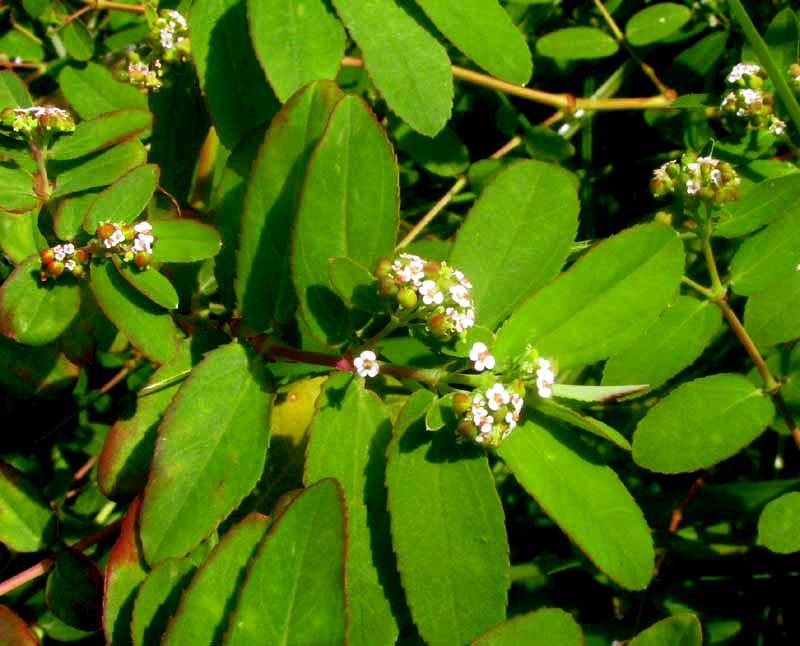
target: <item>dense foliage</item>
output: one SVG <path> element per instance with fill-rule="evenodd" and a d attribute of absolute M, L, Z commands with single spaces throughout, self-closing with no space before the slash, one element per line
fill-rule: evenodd
<path fill-rule="evenodd" d="M 800 636 L 795 604 L 800 549 L 799 317 L 792 304 L 800 291 L 800 16 L 787 1 L 632 2 L 623 0 L 202 0 L 137 4 L 132 0 L 22 0 L 0 5 L 0 378 L 4 424 L 0 454 L 0 643 L 12 646 L 53 643 L 410 646 L 793 644 Z"/>

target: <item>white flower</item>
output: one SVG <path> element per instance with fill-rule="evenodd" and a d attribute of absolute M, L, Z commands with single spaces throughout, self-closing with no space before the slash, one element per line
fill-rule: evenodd
<path fill-rule="evenodd" d="M 486 435 L 491 435 L 494 419 L 490 416 L 484 419 L 484 423 L 481 425 L 480 430 L 481 434 Z"/>
<path fill-rule="evenodd" d="M 65 268 L 70 271 L 72 271 L 76 268 L 77 264 L 73 259 L 68 259 L 65 263 Z"/>
<path fill-rule="evenodd" d="M 354 365 L 359 376 L 364 377 L 374 377 L 378 375 L 379 371 L 379 365 L 376 360 L 376 356 L 374 352 L 370 350 L 366 350 L 361 352 L 359 356 L 354 361 Z"/>
<path fill-rule="evenodd" d="M 498 410 L 502 406 L 510 402 L 510 395 L 501 383 L 497 382 L 485 392 L 488 401 L 488 405 L 491 410 Z"/>
<path fill-rule="evenodd" d="M 462 286 L 470 290 L 473 286 L 471 283 L 460 270 L 453 270 L 453 276 L 460 284 Z"/>
<path fill-rule="evenodd" d="M 746 76 L 752 76 L 760 74 L 761 69 L 759 65 L 751 63 L 739 63 L 733 67 L 727 78 L 728 83 L 734 83 Z"/>
<path fill-rule="evenodd" d="M 686 192 L 691 195 L 691 194 L 695 194 L 700 191 L 701 187 L 701 183 L 697 180 L 690 179 L 686 181 Z"/>
<path fill-rule="evenodd" d="M 65 243 L 63 246 L 63 253 L 68 256 L 70 256 L 74 254 L 75 250 L 74 244 L 70 243 Z"/>
<path fill-rule="evenodd" d="M 462 307 L 467 308 L 471 306 L 472 300 L 467 288 L 462 285 L 457 285 L 450 287 L 449 291 L 452 298 L 456 303 Z"/>
<path fill-rule="evenodd" d="M 431 280 L 424 280 L 418 289 L 423 298 L 423 303 L 427 305 L 436 304 L 438 305 L 443 303 L 444 297 L 441 291 L 438 291 L 436 282 Z"/>
<path fill-rule="evenodd" d="M 481 342 L 475 342 L 472 347 L 469 354 L 470 360 L 474 362 L 474 369 L 479 372 L 480 372 L 486 369 L 491 370 L 495 367 L 496 363 L 495 358 L 490 354 L 486 345 Z"/>
<path fill-rule="evenodd" d="M 784 133 L 786 126 L 786 122 L 776 118 L 772 120 L 769 126 L 769 130 L 772 134 L 776 135 L 780 135 Z"/>
<path fill-rule="evenodd" d="M 536 382 L 539 395 L 544 398 L 548 398 L 552 396 L 552 387 L 555 380 L 555 374 L 552 369 L 550 362 L 544 359 L 539 359 L 539 368 L 537 371 L 537 378 Z M 519 405 L 519 411 L 523 407 L 521 402 Z M 515 402 L 514 406 L 517 410 L 517 405 Z"/>
<path fill-rule="evenodd" d="M 763 102 L 763 96 L 760 91 L 748 88 L 742 88 L 739 92 L 746 105 L 759 104 Z"/>
<path fill-rule="evenodd" d="M 152 225 L 147 221 L 142 221 L 134 224 L 134 230 L 138 233 L 150 233 L 152 230 Z"/>
<path fill-rule="evenodd" d="M 63 245 L 57 245 L 52 248 L 53 253 L 55 261 L 63 261 L 66 255 Z"/>

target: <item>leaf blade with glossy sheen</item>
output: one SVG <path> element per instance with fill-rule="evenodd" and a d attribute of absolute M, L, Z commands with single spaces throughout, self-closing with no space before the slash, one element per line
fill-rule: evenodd
<path fill-rule="evenodd" d="M 754 342 L 760 347 L 767 347 L 783 342 L 792 340 L 800 336 L 800 322 L 795 305 L 800 294 L 800 273 L 795 271 L 783 280 L 766 288 L 750 297 L 745 305 L 744 324 Z"/>
<path fill-rule="evenodd" d="M 771 178 L 761 182 L 741 199 L 726 205 L 722 211 L 725 216 L 715 228 L 714 234 L 727 238 L 740 237 L 752 232 L 781 216 L 787 215 L 793 212 L 800 196 L 800 174 L 793 173 L 781 177 Z"/>
<path fill-rule="evenodd" d="M 695 615 L 687 613 L 673 616 L 658 622 L 641 633 L 629 642 L 631 646 L 702 646 L 702 632 L 700 623 Z"/>
<path fill-rule="evenodd" d="M 306 86 L 289 100 L 272 122 L 252 168 L 241 214 L 241 231 L 237 261 L 238 271 L 235 287 L 243 318 L 247 325 L 257 330 L 263 330 L 273 322 L 285 323 L 295 315 L 296 299 L 290 273 L 290 262 L 286 251 L 291 245 L 291 231 L 308 160 L 315 144 L 323 132 L 334 106 L 343 95 L 334 82 L 320 81 Z"/>
<path fill-rule="evenodd" d="M 218 232 L 211 226 L 201 222 L 184 218 L 152 221 L 153 231 L 156 240 L 153 246 L 153 259 L 158 262 L 192 262 L 213 257 L 219 252 L 222 242 Z"/>
<path fill-rule="evenodd" d="M 418 132 L 432 137 L 442 130 L 451 114 L 453 93 L 453 79 L 449 59 L 443 46 L 394 0 L 332 0 L 337 12 L 364 55 L 365 64 L 371 79 L 392 110 Z M 426 70 L 423 75 L 418 70 Z"/>
<path fill-rule="evenodd" d="M 226 646 L 249 646 L 256 643 L 283 644 L 345 643 L 346 613 L 344 567 L 346 544 L 344 503 L 341 490 L 334 480 L 324 480 L 300 493 L 280 518 L 273 523 L 268 534 L 251 563 L 225 642 Z"/>
<path fill-rule="evenodd" d="M 399 207 L 398 169 L 393 151 L 382 129 L 365 103 L 359 97 L 347 96 L 336 105 L 324 134 L 319 141 L 309 164 L 296 216 L 291 262 L 293 279 L 303 316 L 316 336 L 330 343 L 340 342 L 345 334 L 343 317 L 331 313 L 344 308 L 340 300 L 329 287 L 328 257 L 348 257 L 367 267 L 373 267 L 379 259 L 392 254 L 398 225 Z"/>
<path fill-rule="evenodd" d="M 664 39 L 675 33 L 688 22 L 691 17 L 691 12 L 688 7 L 670 2 L 663 2 L 651 5 L 635 13 L 627 22 L 625 28 L 625 37 L 631 45 L 638 46 L 648 45 Z"/>
<path fill-rule="evenodd" d="M 787 554 L 800 551 L 800 492 L 790 492 L 779 497 L 767 504 L 760 515 L 758 523 L 758 542 L 774 552 L 781 554 Z"/>
<path fill-rule="evenodd" d="M 139 135 L 152 126 L 152 114 L 144 108 L 122 108 L 82 122 L 77 124 L 74 132 L 68 135 L 62 135 L 48 152 L 48 158 L 59 160 L 66 160 L 75 159 L 98 151 Z"/>
<path fill-rule="evenodd" d="M 461 2 L 458 10 L 454 11 L 451 3 L 446 0 L 416 0 L 418 4 L 442 33 L 464 54 L 493 75 L 515 84 L 524 85 L 530 80 L 532 69 L 531 54 L 524 37 L 505 11 L 496 0 L 469 0 Z"/>
<path fill-rule="evenodd" d="M 85 215 L 83 224 L 86 231 L 94 235 L 98 227 L 103 222 L 111 222 L 128 224 L 132 222 L 141 214 L 152 198 L 158 185 L 159 171 L 158 167 L 152 164 L 145 164 L 135 168 L 118 179 L 110 186 L 97 195 Z"/>
<path fill-rule="evenodd" d="M 536 501 L 542 509 L 598 568 L 623 587 L 633 590 L 645 589 L 651 578 L 654 561 L 653 541 L 642 512 L 614 471 L 598 460 L 597 456 L 567 431 L 554 426 L 546 428 L 527 419 L 502 443 L 497 452 L 522 486 Z"/>
<path fill-rule="evenodd" d="M 418 391 L 410 399 L 400 414 L 395 426 L 395 435 L 387 450 L 386 481 L 393 542 L 401 578 L 413 619 L 422 637 L 432 645 L 466 643 L 484 630 L 504 619 L 509 576 L 508 550 L 502 509 L 484 451 L 473 444 L 457 444 L 451 435 L 443 432 L 429 433 L 425 427 L 425 414 L 434 396 L 428 391 Z"/>
<path fill-rule="evenodd" d="M 128 140 L 102 152 L 59 174 L 56 178 L 56 186 L 53 192 L 53 197 L 60 197 L 73 193 L 110 184 L 132 169 L 145 163 L 147 156 L 146 150 L 138 140 Z"/>
<path fill-rule="evenodd" d="M 583 646 L 584 642 L 581 629 L 570 614 L 562 610 L 554 608 L 548 608 L 514 617 L 489 630 L 472 642 L 472 646 L 515 646 L 521 644 L 528 646 Z"/>
<path fill-rule="evenodd" d="M 136 290 L 156 304 L 167 309 L 177 309 L 179 302 L 179 296 L 171 282 L 162 274 L 153 268 L 141 270 L 121 261 L 117 255 L 113 259 L 113 264 L 123 278 Z"/>
<path fill-rule="evenodd" d="M 604 58 L 614 55 L 620 47 L 613 38 L 599 29 L 581 26 L 564 28 L 546 34 L 538 39 L 536 45 L 537 54 L 551 58 L 562 60 L 588 60 Z"/>
<path fill-rule="evenodd" d="M 652 223 L 634 227 L 608 239 L 594 247 L 567 271 L 523 303 L 511 316 L 498 333 L 494 353 L 499 362 L 505 362 L 522 353 L 530 343 L 544 356 L 556 359 L 560 369 L 588 364 L 607 357 L 629 344 L 651 324 L 673 297 L 679 286 L 684 266 L 683 246 L 672 228 Z"/>
<path fill-rule="evenodd" d="M 84 119 L 92 119 L 104 113 L 130 107 L 147 109 L 147 97 L 130 84 L 120 82 L 114 79 L 110 71 L 98 63 L 89 62 L 84 66 L 71 65 L 63 67 L 59 73 L 58 78 L 62 91 L 73 109 Z"/>
<path fill-rule="evenodd" d="M 347 643 L 351 646 L 369 646 L 376 643 L 395 643 L 399 630 L 390 602 L 390 597 L 398 595 L 399 588 L 389 532 L 385 487 L 383 481 L 384 453 L 392 434 L 387 411 L 374 394 L 365 390 L 363 382 L 346 373 L 338 373 L 327 381 L 317 402 L 317 412 L 309 429 L 304 478 L 305 485 L 327 477 L 337 478 L 342 487 L 347 508 L 348 532 L 346 572 L 348 607 L 350 618 Z"/>
<path fill-rule="evenodd" d="M 0 541 L 17 552 L 35 552 L 45 547 L 52 540 L 55 518 L 44 496 L 26 476 L 7 464 L 0 462 Z"/>
<path fill-rule="evenodd" d="M 515 163 L 497 174 L 478 199 L 461 228 L 450 255 L 449 262 L 464 273 L 473 284 L 472 294 L 478 319 L 482 325 L 493 329 L 526 297 L 555 276 L 565 261 L 576 231 L 579 207 L 576 186 L 570 174 L 555 165 L 532 160 Z"/>
<path fill-rule="evenodd" d="M 633 437 L 633 458 L 636 463 L 648 469 L 664 473 L 686 472 L 709 467 L 733 455 L 760 435 L 774 415 L 774 409 L 770 400 L 742 375 L 719 374 L 684 383 L 653 407 L 639 423 Z"/>
<path fill-rule="evenodd" d="M 254 487 L 263 470 L 269 436 L 268 413 L 271 397 L 264 389 L 262 378 L 250 364 L 251 358 L 243 347 L 237 344 L 229 344 L 211 352 L 195 368 L 174 399 L 161 425 L 140 515 L 142 546 L 146 560 L 152 564 L 169 557 L 180 557 L 187 553 L 216 528 Z M 220 420 L 220 409 L 225 411 Z"/>

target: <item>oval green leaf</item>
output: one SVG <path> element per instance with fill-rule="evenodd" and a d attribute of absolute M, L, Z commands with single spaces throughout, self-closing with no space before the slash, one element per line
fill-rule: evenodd
<path fill-rule="evenodd" d="M 483 631 L 504 619 L 509 583 L 509 559 L 503 512 L 485 452 L 474 444 L 458 443 L 450 432 L 429 433 L 425 426 L 425 415 L 433 400 L 432 392 L 420 390 L 411 397 L 397 419 L 394 436 L 387 450 L 386 481 L 393 543 L 401 579 L 413 620 L 425 641 L 433 646 L 467 643 Z"/>
<path fill-rule="evenodd" d="M 246 580 L 230 623 L 231 627 L 225 642 L 226 646 L 250 646 L 254 644 L 346 644 L 346 603 L 344 571 L 346 548 L 345 507 L 341 489 L 334 480 L 323 480 L 299 494 L 279 519 L 273 523 L 266 538 L 249 566 Z"/>
<path fill-rule="evenodd" d="M 652 408 L 638 424 L 633 440 L 633 458 L 636 463 L 650 470 L 665 473 L 689 472 L 712 466 L 734 455 L 761 434 L 775 413 L 771 400 L 743 376 L 734 374 L 717 374 L 682 384 Z"/>
<path fill-rule="evenodd" d="M 683 246 L 674 229 L 656 223 L 633 227 L 596 245 L 567 271 L 522 304 L 498 332 L 494 353 L 498 361 L 506 362 L 521 354 L 530 343 L 545 356 L 556 359 L 561 369 L 588 364 L 607 357 L 628 345 L 649 327 L 672 299 L 679 286 L 684 266 Z"/>
<path fill-rule="evenodd" d="M 179 296 L 171 282 L 162 274 L 152 267 L 142 270 L 120 260 L 116 255 L 113 259 L 113 264 L 120 274 L 131 286 L 156 304 L 167 309 L 177 309 L 179 302 Z"/>
<path fill-rule="evenodd" d="M 15 213 L 22 213 L 32 210 L 41 202 L 34 192 L 34 177 L 28 172 L 20 168 L 11 168 L 4 166 L 0 166 L 0 211 Z"/>
<path fill-rule="evenodd" d="M 467 170 L 470 164 L 469 150 L 452 127 L 446 126 L 433 138 L 427 137 L 418 133 L 403 122 L 398 122 L 398 126 L 392 131 L 392 138 L 396 143 L 398 148 L 406 152 L 419 164 L 429 172 L 442 177 L 449 177 L 457 175 Z"/>
<path fill-rule="evenodd" d="M 88 61 L 94 56 L 94 43 L 91 34 L 81 19 L 74 19 L 64 23 L 59 33 L 64 47 L 71 58 L 82 62 Z"/>
<path fill-rule="evenodd" d="M 170 618 L 177 609 L 181 594 L 188 584 L 196 568 L 190 558 L 184 559 L 167 559 L 152 569 L 139 587 L 133 607 L 131 630 L 133 646 L 147 646 L 161 643 L 161 639 Z"/>
<path fill-rule="evenodd" d="M 295 222 L 291 262 L 293 278 L 303 317 L 316 337 L 329 343 L 341 342 L 346 333 L 346 316 L 342 316 L 343 304 L 329 286 L 328 257 L 348 257 L 367 267 L 373 267 L 379 258 L 392 255 L 397 230 L 399 213 L 399 187 L 398 170 L 393 151 L 384 132 L 363 100 L 355 96 L 347 96 L 337 104 L 309 163 Z"/>
<path fill-rule="evenodd" d="M 745 305 L 744 323 L 753 340 L 758 346 L 763 348 L 794 339 L 800 337 L 800 320 L 795 305 L 800 297 L 800 272 L 795 271 L 781 281 L 750 297 Z"/>
<path fill-rule="evenodd" d="M 478 321 L 484 326 L 494 328 L 526 297 L 554 277 L 562 267 L 577 229 L 579 205 L 576 185 L 571 174 L 556 165 L 530 160 L 515 163 L 498 173 L 483 191 L 460 229 L 449 258 L 450 264 L 463 271 L 473 284 L 472 292 Z"/>
<path fill-rule="evenodd" d="M 57 175 L 53 197 L 59 197 L 97 187 L 105 186 L 112 183 L 130 170 L 145 163 L 148 154 L 140 141 L 134 139 L 126 141 L 99 153 L 64 171 Z"/>
<path fill-rule="evenodd" d="M 53 217 L 53 225 L 56 235 L 62 240 L 71 240 L 84 233 L 83 223 L 87 212 L 99 193 L 97 189 L 71 195 L 61 200 Z"/>
<path fill-rule="evenodd" d="M 10 465 L 0 462 L 0 541 L 16 552 L 35 552 L 41 550 L 51 542 L 55 525 L 55 517 L 45 497 L 25 475 Z"/>
<path fill-rule="evenodd" d="M 629 642 L 630 646 L 702 646 L 702 631 L 700 623 L 696 616 L 692 614 L 685 613 L 671 617 L 658 622 L 638 635 Z"/>
<path fill-rule="evenodd" d="M 766 505 L 759 518 L 758 525 L 758 542 L 774 552 L 781 554 L 787 554 L 800 551 L 800 492 L 791 492 L 777 498 Z"/>
<path fill-rule="evenodd" d="M 126 108 L 103 114 L 90 120 L 83 121 L 77 124 L 73 133 L 61 136 L 48 152 L 48 158 L 56 160 L 66 160 L 75 159 L 99 151 L 126 140 L 137 136 L 148 130 L 152 124 L 152 114 L 144 108 Z"/>
<path fill-rule="evenodd" d="M 106 189 L 99 193 L 86 212 L 83 223 L 84 229 L 93 236 L 101 222 L 111 222 L 128 224 L 132 222 L 141 214 L 152 198 L 158 185 L 159 173 L 158 167 L 152 164 L 145 164 L 134 169 L 122 176 Z"/>
<path fill-rule="evenodd" d="M 551 32 L 539 38 L 536 44 L 536 50 L 539 55 L 561 60 L 585 60 L 606 58 L 615 54 L 619 48 L 619 44 L 610 36 L 597 28 L 582 27 L 570 27 Z"/>
<path fill-rule="evenodd" d="M 269 437 L 268 418 L 271 398 L 258 367 L 251 365 L 252 358 L 242 346 L 233 343 L 210 352 L 194 369 L 175 397 L 161 425 L 140 515 L 140 530 L 143 552 L 148 563 L 154 564 L 166 558 L 183 556 L 196 546 L 219 525 L 254 487 L 263 471 Z"/>
<path fill-rule="evenodd" d="M 103 577 L 96 565 L 90 558 L 73 549 L 65 549 L 57 555 L 54 566 L 47 579 L 45 598 L 48 606 L 54 615 L 69 625 L 84 630 L 94 630 L 100 628 L 102 623 L 102 605 Z"/>
<path fill-rule="evenodd" d="M 631 590 L 643 590 L 651 580 L 654 561 L 653 541 L 642 512 L 615 472 L 601 461 L 596 454 L 570 432 L 552 425 L 546 428 L 526 419 L 503 443 L 497 452 L 522 486 L 536 501 L 542 509 L 598 568 L 620 585 Z"/>
<path fill-rule="evenodd" d="M 117 81 L 106 67 L 97 63 L 89 62 L 85 66 L 73 65 L 64 66 L 58 74 L 58 81 L 65 98 L 82 119 L 92 119 L 104 113 L 131 107 L 147 109 L 147 96 L 128 83 Z"/>
<path fill-rule="evenodd" d="M 210 258 L 218 254 L 222 243 L 219 234 L 212 226 L 191 219 L 152 220 L 153 234 L 156 239 L 153 245 L 153 259 L 157 262 L 192 262 Z"/>
<path fill-rule="evenodd" d="M 26 86 L 18 76 L 9 70 L 2 70 L 0 73 L 0 109 L 7 108 L 24 107 L 28 107 L 32 105 L 32 101 Z"/>
<path fill-rule="evenodd" d="M 691 10 L 686 6 L 670 2 L 663 2 L 646 7 L 633 15 L 625 25 L 625 37 L 630 44 L 636 46 L 648 45 L 665 39 L 681 29 L 691 19 Z"/>
<path fill-rule="evenodd" d="M 484 633 L 472 642 L 472 646 L 517 646 L 523 644 L 527 646 L 584 646 L 583 634 L 580 627 L 570 614 L 560 609 L 552 608 L 547 608 L 538 611 L 517 616 L 500 624 Z"/>
<path fill-rule="evenodd" d="M 39 208 L 22 214 L 0 213 L 0 248 L 15 265 L 21 263 L 30 256 L 38 253 L 38 224 Z"/>
<path fill-rule="evenodd" d="M 366 267 L 348 258 L 330 258 L 329 263 L 329 270 L 330 284 L 333 289 L 347 305 L 358 307 L 367 311 L 374 312 L 383 311 L 385 303 L 378 293 L 374 276 Z"/>
<path fill-rule="evenodd" d="M 788 175 L 764 180 L 740 199 L 725 206 L 723 210 L 723 217 L 715 229 L 714 234 L 727 238 L 741 237 L 758 229 L 779 217 L 793 213 L 800 198 L 800 174 L 793 173 Z"/>

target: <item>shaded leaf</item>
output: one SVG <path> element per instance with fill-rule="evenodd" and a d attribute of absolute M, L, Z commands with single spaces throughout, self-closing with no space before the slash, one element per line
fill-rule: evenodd
<path fill-rule="evenodd" d="M 152 164 L 146 164 L 135 168 L 118 179 L 109 187 L 98 194 L 89 207 L 85 214 L 83 226 L 87 233 L 94 235 L 99 225 L 104 222 L 110 222 L 124 224 L 130 224 L 140 215 L 152 198 L 158 185 L 159 171 L 158 167 Z"/>
<path fill-rule="evenodd" d="M 548 399 L 541 399 L 535 406 L 546 415 L 587 431 L 605 439 L 625 450 L 630 451 L 631 446 L 627 439 L 615 429 L 601 421 L 584 414 L 582 412 Z"/>
<path fill-rule="evenodd" d="M 61 200 L 53 217 L 53 226 L 57 237 L 62 240 L 71 240 L 84 233 L 83 225 L 85 216 L 99 192 L 97 189 L 75 194 Z"/>
<path fill-rule="evenodd" d="M 125 108 L 102 114 L 95 118 L 83 121 L 77 124 L 74 132 L 68 135 L 62 135 L 48 151 L 48 158 L 58 160 L 66 160 L 75 159 L 101 150 L 141 134 L 151 127 L 153 117 L 149 111 L 143 108 Z"/>
<path fill-rule="evenodd" d="M 536 43 L 536 50 L 539 55 L 562 60 L 600 59 L 614 55 L 620 47 L 613 38 L 601 30 L 591 27 L 569 27 L 551 32 L 539 38 Z"/>
<path fill-rule="evenodd" d="M 744 317 L 744 324 L 754 342 L 761 347 L 765 347 L 773 345 L 800 337 L 800 318 L 794 305 L 800 297 L 800 273 L 795 271 L 779 282 L 750 297 L 746 303 Z"/>
<path fill-rule="evenodd" d="M 222 242 L 218 232 L 209 225 L 195 220 L 185 219 L 152 220 L 153 231 L 156 241 L 153 245 L 153 259 L 158 262 L 192 262 L 212 257 L 219 253 Z"/>
<path fill-rule="evenodd" d="M 348 258 L 329 258 L 329 274 L 331 287 L 346 304 L 364 309 L 368 311 L 379 311 L 383 309 L 384 303 L 377 290 L 374 276 L 366 267 Z"/>
<path fill-rule="evenodd" d="M 12 262 L 16 264 L 22 263 L 28 257 L 38 253 L 37 238 L 39 209 L 35 209 L 22 214 L 0 213 L 0 247 Z"/>
<path fill-rule="evenodd" d="M 5 605 L 0 605 L 0 643 L 9 646 L 39 646 L 39 642 L 36 637 L 22 618 Z"/>
<path fill-rule="evenodd" d="M 33 209 L 41 202 L 34 192 L 34 177 L 26 171 L 20 168 L 11 168 L 4 166 L 0 166 L 0 211 L 16 213 L 22 213 Z"/>
<path fill-rule="evenodd" d="M 758 523 L 758 542 L 774 552 L 781 554 L 787 554 L 800 551 L 800 492 L 792 492 L 783 495 L 768 503 L 760 515 Z"/>
<path fill-rule="evenodd" d="M 92 630 L 100 628 L 102 621 L 102 604 L 103 578 L 98 568 L 90 558 L 73 549 L 65 549 L 57 555 L 54 566 L 48 577 L 46 588 L 46 602 L 53 614 L 69 625 L 84 630 Z"/>
<path fill-rule="evenodd" d="M 658 622 L 638 635 L 629 642 L 630 646 L 702 646 L 702 632 L 700 623 L 695 615 L 687 613 L 673 616 Z"/>
<path fill-rule="evenodd" d="M 0 110 L 5 108 L 26 107 L 31 106 L 32 102 L 31 98 L 26 86 L 18 76 L 9 70 L 2 70 L 0 73 Z"/>
<path fill-rule="evenodd" d="M 41 550 L 52 541 L 55 527 L 55 517 L 45 497 L 25 475 L 10 465 L 0 462 L 0 541 L 17 552 L 35 552 Z"/>
<path fill-rule="evenodd" d="M 450 177 L 466 171 L 470 163 L 469 150 L 451 126 L 446 126 L 433 138 L 422 135 L 418 133 L 405 123 L 400 122 L 392 134 L 392 138 L 396 143 L 398 148 L 406 152 L 418 163 L 429 172 L 439 176 Z"/>
<path fill-rule="evenodd" d="M 548 608 L 514 617 L 489 630 L 472 642 L 472 646 L 515 646 L 522 643 L 528 646 L 583 646 L 584 642 L 581 629 L 570 614 L 562 610 L 554 608 Z"/>
<path fill-rule="evenodd" d="M 743 236 L 756 230 L 779 217 L 793 213 L 800 196 L 800 174 L 793 173 L 788 175 L 764 180 L 738 200 L 727 204 L 723 210 L 723 217 L 715 229 L 715 235 L 730 238 Z"/>
<path fill-rule="evenodd" d="M 128 140 L 93 156 L 57 175 L 55 188 L 52 197 L 60 197 L 88 189 L 103 186 L 110 184 L 130 170 L 145 163 L 147 154 L 142 144 L 137 140 Z"/>
<path fill-rule="evenodd" d="M 73 386 L 79 371 L 78 367 L 53 345 L 49 345 L 35 348 L 24 346 L 0 336 L 0 384 L 13 391 L 38 394 L 46 396 L 58 393 Z"/>
<path fill-rule="evenodd" d="M 196 568 L 192 560 L 187 559 L 167 559 L 152 569 L 139 587 L 134 604 L 131 627 L 133 646 L 143 646 L 160 643 L 170 617 L 174 614 L 179 602 L 181 593 L 188 584 Z"/>

